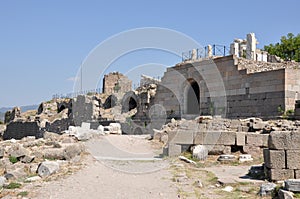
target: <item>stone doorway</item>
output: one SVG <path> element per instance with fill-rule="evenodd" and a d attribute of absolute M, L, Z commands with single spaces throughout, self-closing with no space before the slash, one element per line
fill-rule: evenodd
<path fill-rule="evenodd" d="M 193 79 L 189 79 L 187 85 L 185 95 L 185 99 L 186 114 L 199 114 L 200 110 L 200 88 L 197 82 Z"/>

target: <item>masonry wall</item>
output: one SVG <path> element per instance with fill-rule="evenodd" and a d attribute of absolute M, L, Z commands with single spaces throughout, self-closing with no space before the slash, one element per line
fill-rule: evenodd
<path fill-rule="evenodd" d="M 7 125 L 7 128 L 3 135 L 3 139 L 6 140 L 14 138 L 15 139 L 21 139 L 24 137 L 30 136 L 34 136 L 37 138 L 41 138 L 43 135 L 38 122 L 29 122 L 15 121 L 17 122 L 12 122 Z"/>
<path fill-rule="evenodd" d="M 122 74 L 118 72 L 113 72 L 104 76 L 103 81 L 103 93 L 110 94 L 108 95 L 115 93 L 125 93 L 132 90 L 132 81 Z"/>
<path fill-rule="evenodd" d="M 273 117 L 280 114 L 279 109 L 286 110 L 294 108 L 295 100 L 299 91 L 300 80 L 297 80 L 300 74 L 299 70 L 293 69 L 276 68 L 276 70 L 264 71 L 260 69 L 261 72 L 250 73 L 245 67 L 239 64 L 237 58 L 233 56 L 227 56 L 210 60 L 196 61 L 192 63 L 182 63 L 167 69 L 158 88 L 155 102 L 163 105 L 169 113 L 174 113 L 178 116 L 187 117 L 189 114 L 186 109 L 188 101 L 186 93 L 190 81 L 195 81 L 199 85 L 200 91 L 200 107 L 199 114 L 219 114 L 230 118 L 261 117 L 266 118 Z M 217 101 L 221 99 L 222 103 Z"/>

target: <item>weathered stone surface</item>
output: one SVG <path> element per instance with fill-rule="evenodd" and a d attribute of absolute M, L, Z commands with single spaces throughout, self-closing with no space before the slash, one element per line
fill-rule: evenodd
<path fill-rule="evenodd" d="M 294 196 L 293 192 L 288 191 L 281 189 L 280 189 L 278 193 L 278 199 L 294 199 L 293 194 Z"/>
<path fill-rule="evenodd" d="M 248 145 L 244 146 L 243 147 L 243 153 L 250 154 L 254 157 L 257 157 L 262 156 L 262 151 L 263 149 L 259 147 L 255 146 L 251 146 Z"/>
<path fill-rule="evenodd" d="M 5 151 L 3 147 L 1 145 L 0 147 L 0 158 L 3 158 Z"/>
<path fill-rule="evenodd" d="M 42 133 L 39 126 L 38 122 L 21 122 L 18 121 L 14 122 L 10 122 L 7 126 L 7 128 L 3 135 L 3 139 L 6 140 L 14 138 L 15 139 L 21 139 L 24 137 L 31 136 L 35 136 L 36 138 L 40 138 L 42 137 Z"/>
<path fill-rule="evenodd" d="M 286 150 L 286 157 L 287 155 L 286 160 L 288 162 L 286 162 L 288 170 L 289 169 L 300 169 L 300 150 Z"/>
<path fill-rule="evenodd" d="M 264 162 L 266 167 L 268 168 L 279 169 L 284 169 L 286 167 L 285 162 L 285 151 L 283 150 L 277 150 L 263 149 Z"/>
<path fill-rule="evenodd" d="M 176 131 L 173 131 L 169 132 L 169 143 L 182 144 L 193 144 L 194 132 L 186 130 L 182 130 L 180 129 Z"/>
<path fill-rule="evenodd" d="M 16 163 L 11 165 L 7 165 L 6 169 L 6 173 L 9 174 L 13 175 L 13 177 L 17 179 L 20 178 L 26 177 L 27 175 L 25 167 L 25 164 L 18 162 Z"/>
<path fill-rule="evenodd" d="M 80 155 L 83 150 L 83 146 L 81 144 L 77 143 L 75 144 L 71 144 L 64 147 L 63 154 L 64 159 L 69 160 L 70 160 L 78 155 Z"/>
<path fill-rule="evenodd" d="M 181 154 L 182 150 L 182 149 L 181 145 L 172 143 L 169 143 L 168 148 L 168 155 L 171 157 L 177 156 Z"/>
<path fill-rule="evenodd" d="M 262 196 L 271 195 L 272 191 L 276 188 L 276 184 L 272 183 L 265 183 L 261 185 L 260 188 L 260 193 L 259 191 L 260 196 Z"/>
<path fill-rule="evenodd" d="M 21 157 L 29 154 L 29 151 L 26 149 L 21 145 L 17 143 L 17 144 L 12 145 L 8 151 L 8 155 L 11 156 L 18 158 L 20 158 Z"/>
<path fill-rule="evenodd" d="M 196 145 L 198 146 L 193 147 L 192 154 L 193 154 L 193 158 L 195 158 L 201 160 L 205 160 L 207 158 L 208 154 L 208 150 L 206 146 L 200 145 Z"/>
<path fill-rule="evenodd" d="M 43 158 L 51 160 L 55 159 L 62 160 L 64 159 L 64 149 L 62 148 L 46 148 L 48 149 L 44 149 L 42 152 L 43 154 Z"/>
<path fill-rule="evenodd" d="M 34 156 L 30 156 L 26 155 L 25 156 L 20 158 L 20 161 L 23 163 L 31 163 L 33 161 L 35 157 Z"/>
<path fill-rule="evenodd" d="M 230 146 L 220 145 L 204 145 L 206 146 L 208 150 L 208 154 L 211 155 L 218 155 L 227 154 L 231 154 L 231 148 Z"/>
<path fill-rule="evenodd" d="M 227 146 L 231 145 L 235 145 L 236 136 L 236 132 L 224 131 L 221 132 L 215 131 L 211 132 L 207 132 L 203 133 L 204 132 L 198 133 L 200 132 L 195 133 L 194 142 L 194 144 L 212 145 L 216 144 L 217 145 L 227 145 Z"/>
<path fill-rule="evenodd" d="M 274 131 L 270 133 L 269 138 L 268 147 L 271 149 L 300 149 L 300 132 L 296 132 L 280 131 Z"/>
<path fill-rule="evenodd" d="M 59 163 L 50 161 L 45 161 L 40 164 L 38 168 L 38 172 L 39 176 L 44 177 L 48 176 L 58 171 L 59 169 Z"/>
<path fill-rule="evenodd" d="M 244 146 L 246 143 L 246 133 L 244 132 L 237 132 L 236 135 L 236 145 L 239 146 Z"/>
<path fill-rule="evenodd" d="M 40 176 L 35 176 L 27 178 L 26 177 L 25 182 L 33 182 L 38 181 L 42 179 Z"/>
<path fill-rule="evenodd" d="M 285 180 L 284 183 L 285 189 L 289 191 L 296 192 L 300 192 L 300 179 L 287 179 L 289 180 Z"/>
<path fill-rule="evenodd" d="M 268 139 L 269 135 L 267 134 L 248 133 L 246 135 L 246 144 L 249 145 L 263 147 L 268 147 Z"/>
<path fill-rule="evenodd" d="M 0 187 L 4 187 L 3 186 L 7 181 L 5 177 L 1 176 L 0 177 Z"/>
<path fill-rule="evenodd" d="M 294 170 L 290 169 L 268 169 L 267 174 L 270 180 L 275 181 L 279 181 L 289 179 L 293 179 L 294 177 Z"/>

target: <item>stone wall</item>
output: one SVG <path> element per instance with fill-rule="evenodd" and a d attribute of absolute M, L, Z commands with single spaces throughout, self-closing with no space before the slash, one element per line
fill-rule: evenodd
<path fill-rule="evenodd" d="M 281 114 L 278 110 L 279 106 L 283 110 L 293 109 L 295 101 L 300 90 L 300 81 L 296 79 L 300 76 L 299 63 L 274 63 L 258 62 L 246 60 L 232 56 L 227 56 L 210 60 L 209 59 L 191 62 L 184 62 L 167 69 L 157 90 L 154 104 L 159 104 L 163 105 L 167 112 L 175 114 L 177 116 L 186 117 L 192 114 L 197 115 L 201 114 L 222 115 L 228 118 L 235 118 L 260 117 L 267 118 L 277 116 Z M 199 99 L 199 107 L 194 108 L 198 110 L 196 114 L 188 112 L 189 97 L 187 93 L 192 84 L 199 88 L 199 94 L 194 90 Z M 217 102 L 221 99 L 224 102 Z M 220 75 L 216 74 L 216 70 Z"/>
<path fill-rule="evenodd" d="M 78 96 L 73 101 L 73 106 L 72 108 L 73 118 L 75 126 L 81 126 L 81 123 L 84 122 L 88 122 L 92 121 L 97 120 L 101 117 L 100 112 L 100 106 L 101 100 L 99 99 L 95 96 L 80 95 Z"/>
<path fill-rule="evenodd" d="M 264 154 L 265 169 L 268 179 L 272 181 L 277 181 L 289 179 L 299 179 L 300 177 L 300 131 L 275 131 L 270 133 L 268 144 L 268 149 L 264 149 L 263 156 Z"/>
<path fill-rule="evenodd" d="M 39 138 L 43 137 L 43 133 L 41 130 L 38 122 L 31 122 L 17 121 L 15 122 L 10 122 L 7 126 L 6 130 L 3 135 L 3 139 L 6 140 L 14 138 L 15 139 L 21 139 L 28 136 L 36 136 L 34 137 Z"/>
<path fill-rule="evenodd" d="M 124 93 L 132 90 L 132 81 L 122 74 L 118 72 L 113 72 L 104 76 L 103 81 L 103 93 L 110 95 L 110 94 L 117 93 Z"/>

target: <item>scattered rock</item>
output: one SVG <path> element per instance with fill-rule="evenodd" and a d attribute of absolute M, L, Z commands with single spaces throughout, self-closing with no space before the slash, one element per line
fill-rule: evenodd
<path fill-rule="evenodd" d="M 228 192 L 231 192 L 235 189 L 231 186 L 227 186 L 221 190 Z"/>
<path fill-rule="evenodd" d="M 285 180 L 284 183 L 285 189 L 288 191 L 296 192 L 300 192 L 300 179 L 287 179 L 289 180 Z"/>
<path fill-rule="evenodd" d="M 243 155 L 239 155 L 239 161 L 242 162 L 253 161 L 253 159 L 251 155 L 249 154 L 241 154 Z"/>
<path fill-rule="evenodd" d="M 193 161 L 183 156 L 179 156 L 179 159 L 188 163 L 190 163 L 196 165 L 196 162 Z"/>
<path fill-rule="evenodd" d="M 276 188 L 276 184 L 272 183 L 265 183 L 260 186 L 260 190 L 259 192 L 260 196 L 264 196 L 271 195 L 272 191 Z"/>
<path fill-rule="evenodd" d="M 281 189 L 280 189 L 278 193 L 278 198 L 281 199 L 294 199 L 293 194 L 294 196 L 293 192 L 288 191 Z"/>
<path fill-rule="evenodd" d="M 43 162 L 39 165 L 38 170 L 38 175 L 42 177 L 46 177 L 49 176 L 54 173 L 58 171 L 59 169 L 59 163 L 51 161 L 46 161 L 44 162 Z"/>
<path fill-rule="evenodd" d="M 220 161 L 233 161 L 237 158 L 233 155 L 220 155 L 217 160 Z"/>
<path fill-rule="evenodd" d="M 208 156 L 208 150 L 205 146 L 201 145 L 195 145 L 197 146 L 193 147 L 192 151 L 193 157 L 194 158 L 201 160 L 205 160 Z"/>
<path fill-rule="evenodd" d="M 25 182 L 33 182 L 38 181 L 42 179 L 40 176 L 35 176 L 27 178 L 26 177 Z"/>
<path fill-rule="evenodd" d="M 24 155 L 26 156 L 21 157 L 20 160 L 22 163 L 31 163 L 34 159 L 36 157 L 32 156 Z"/>
<path fill-rule="evenodd" d="M 4 176 L 0 176 L 0 187 L 4 187 L 3 186 L 7 181 L 7 180 Z"/>
<path fill-rule="evenodd" d="M 9 150 L 8 152 L 9 156 L 13 156 L 14 157 L 19 158 L 21 157 L 29 154 L 29 151 L 19 144 L 14 144 L 16 145 L 12 145 Z"/>

